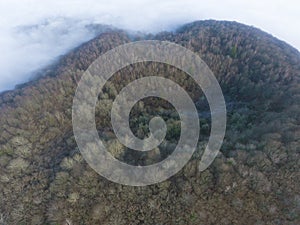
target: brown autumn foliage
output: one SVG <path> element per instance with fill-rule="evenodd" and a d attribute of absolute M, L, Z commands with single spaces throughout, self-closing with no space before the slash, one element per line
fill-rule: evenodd
<path fill-rule="evenodd" d="M 105 93 L 99 97 L 96 114 L 97 127 L 100 135 L 110 146 L 111 153 L 121 160 L 140 165 L 150 164 L 165 157 L 173 151 L 179 133 L 178 116 L 169 103 L 153 98 L 147 99 L 134 108 L 130 123 L 135 134 L 141 137 L 147 136 L 149 119 L 157 114 L 166 119 L 169 128 L 166 142 L 149 154 L 135 154 L 129 149 L 123 148 L 115 140 L 107 113 L 115 96 L 122 87 L 138 77 L 153 73 L 162 76 L 168 76 L 185 88 L 193 99 L 200 112 L 201 130 L 199 149 L 183 170 L 165 182 L 145 187 L 130 187 L 113 183 L 101 177 L 89 167 L 80 154 L 73 136 L 71 118 L 72 102 L 77 84 L 82 74 L 97 57 L 116 46 L 136 40 L 123 31 L 113 31 L 102 34 L 62 57 L 57 64 L 44 69 L 41 76 L 32 81 L 0 95 L 0 224 L 182 224 L 299 224 L 300 198 L 299 180 L 300 100 L 300 53 L 292 47 L 257 29 L 233 22 L 209 21 L 200 21 L 183 26 L 175 32 L 168 32 L 142 37 L 153 39 L 171 41 L 186 47 L 195 52 L 209 65 L 220 83 L 226 99 L 228 114 L 227 133 L 219 156 L 207 170 L 201 173 L 197 169 L 201 153 L 209 135 L 210 125 L 209 109 L 206 101 L 200 90 L 187 75 L 174 68 L 153 63 L 132 65 L 118 72 L 105 87 Z M 165 74 L 164 71 L 172 71 L 172 75 Z"/>

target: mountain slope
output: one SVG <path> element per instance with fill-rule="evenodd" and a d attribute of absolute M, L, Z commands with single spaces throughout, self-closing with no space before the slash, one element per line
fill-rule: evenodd
<path fill-rule="evenodd" d="M 4 224 L 176 224 L 296 224 L 300 222 L 299 213 L 300 207 L 299 168 L 300 110 L 299 105 L 300 53 L 288 45 L 257 29 L 233 22 L 213 21 L 199 21 L 183 26 L 175 32 L 165 32 L 143 38 L 175 42 L 197 53 L 208 65 L 216 76 L 223 90 L 227 105 L 228 115 L 227 133 L 219 156 L 207 170 L 201 173 L 197 169 L 200 153 L 207 140 L 210 128 L 210 118 L 203 116 L 201 123 L 202 140 L 199 145 L 199 150 L 181 172 L 163 183 L 144 187 L 129 187 L 112 183 L 101 177 L 89 167 L 80 154 L 73 136 L 71 120 L 72 103 L 77 84 L 82 74 L 97 57 L 116 46 L 136 40 L 141 37 L 132 37 L 121 31 L 105 33 L 79 47 L 60 59 L 58 63 L 44 70 L 42 77 L 0 95 L 0 200 L 0 221 Z M 119 89 L 140 74 L 143 65 L 136 65 L 119 71 L 107 87 L 108 98 L 99 98 L 99 109 L 103 111 L 110 105 L 114 96 L 110 91 Z M 187 89 L 197 105 L 207 110 L 207 104 L 201 93 L 181 71 L 175 71 L 174 79 Z M 96 116 L 98 131 L 110 141 L 115 139 L 105 129 L 108 120 Z M 124 153 L 120 158 L 124 160 L 136 162 L 136 158 Z M 146 70 L 151 73 L 154 65 L 149 65 Z M 170 137 L 171 142 L 177 136 L 175 131 Z M 150 100 L 147 104 L 156 105 L 156 100 Z M 161 66 L 162 72 L 167 68 Z M 152 113 L 147 111 L 147 117 Z"/>

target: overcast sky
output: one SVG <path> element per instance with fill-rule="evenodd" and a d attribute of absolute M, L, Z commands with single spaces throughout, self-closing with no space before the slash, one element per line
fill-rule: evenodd
<path fill-rule="evenodd" d="M 300 49 L 300 0 L 254 0 L 250 1 L 234 0 L 166 0 L 112 0 L 108 1 L 100 0 L 0 0 L 0 47 L 1 51 L 0 58 L 0 91 L 11 89 L 17 84 L 27 81 L 32 72 L 48 64 L 58 56 L 65 53 L 70 49 L 92 38 L 92 34 L 84 27 L 88 23 L 101 23 L 113 25 L 120 28 L 150 32 L 156 32 L 173 29 L 179 25 L 196 20 L 211 19 L 236 21 L 257 27 L 279 38 Z"/>

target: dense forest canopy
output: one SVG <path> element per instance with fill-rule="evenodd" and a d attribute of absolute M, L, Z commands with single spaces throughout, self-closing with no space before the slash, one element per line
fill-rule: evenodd
<path fill-rule="evenodd" d="M 30 82 L 19 86 L 14 90 L 0 94 L 0 224 L 198 224 L 300 224 L 299 152 L 300 128 L 300 53 L 289 45 L 255 28 L 233 22 L 217 21 L 199 21 L 185 25 L 173 32 L 163 32 L 156 35 L 130 35 L 123 31 L 109 31 L 82 45 L 60 58 L 59 62 L 41 71 L 42 75 Z M 135 105 L 131 113 L 130 125 L 135 135 L 141 138 L 145 137 L 149 132 L 148 124 L 151 117 L 159 115 L 164 118 L 168 126 L 166 141 L 158 148 L 146 153 L 137 153 L 121 145 L 113 133 L 108 114 L 114 99 L 121 88 L 136 78 L 153 74 L 170 78 L 185 88 L 194 101 L 199 113 L 201 132 L 197 150 L 188 164 L 177 174 L 168 180 L 158 184 L 145 187 L 133 187 L 116 184 L 104 179 L 91 169 L 82 157 L 77 147 L 72 130 L 72 103 L 77 85 L 83 73 L 98 56 L 119 45 L 137 40 L 161 40 L 173 42 L 183 46 L 198 54 L 209 66 L 219 81 L 225 97 L 228 116 L 226 136 L 220 153 L 211 166 L 202 173 L 197 170 L 200 157 L 210 133 L 210 114 L 206 99 L 201 90 L 188 75 L 170 66 L 155 63 L 137 64 L 126 67 L 120 71 L 105 85 L 103 94 L 99 96 L 96 112 L 96 123 L 99 134 L 105 141 L 111 153 L 119 159 L 134 165 L 146 165 L 162 160 L 172 152 L 180 134 L 180 120 L 174 108 L 166 101 L 156 98 L 147 98 Z"/>

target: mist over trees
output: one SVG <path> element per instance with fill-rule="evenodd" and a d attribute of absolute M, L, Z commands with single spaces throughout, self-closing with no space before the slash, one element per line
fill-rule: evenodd
<path fill-rule="evenodd" d="M 190 161 L 178 174 L 161 183 L 145 187 L 130 187 L 113 183 L 100 176 L 88 166 L 77 148 L 72 129 L 72 103 L 77 85 L 83 73 L 98 56 L 119 45 L 140 39 L 141 37 L 133 37 L 122 31 L 107 32 L 73 50 L 63 57 L 55 64 L 45 69 L 42 76 L 11 91 L 0 94 L 0 222 L 4 224 L 181 224 L 296 224 L 300 222 L 299 213 L 300 196 L 299 179 L 299 150 L 300 56 L 299 52 L 288 45 L 261 31 L 238 23 L 210 21 L 200 21 L 185 25 L 176 31 L 146 36 L 142 38 L 175 42 L 195 52 L 208 64 L 220 83 L 226 100 L 228 116 L 226 136 L 220 153 L 212 165 L 202 173 L 198 172 L 198 164 L 210 133 L 210 114 L 208 104 L 201 90 L 188 75 L 171 66 L 154 63 L 140 63 L 126 67 L 114 75 L 105 86 L 98 99 L 96 110 L 96 124 L 98 133 L 108 147 L 110 153 L 120 160 L 133 165 L 149 165 L 162 160 L 172 153 L 177 143 L 180 132 L 180 119 L 171 104 L 158 98 L 147 98 L 135 105 L 131 112 L 130 126 L 136 136 L 142 138 L 149 134 L 149 120 L 158 115 L 165 119 L 168 128 L 166 139 L 159 147 L 147 153 L 138 153 L 121 145 L 113 132 L 109 115 L 114 98 L 126 84 L 140 77 L 155 75 L 172 79 L 186 90 L 193 100 L 198 110 L 201 129 L 197 150 Z"/>

